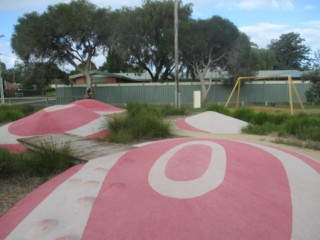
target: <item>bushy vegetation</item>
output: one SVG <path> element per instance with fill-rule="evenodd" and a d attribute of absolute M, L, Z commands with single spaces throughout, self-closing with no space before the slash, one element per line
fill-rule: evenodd
<path fill-rule="evenodd" d="M 242 130 L 247 133 L 255 134 L 264 135 L 272 133 L 276 133 L 280 136 L 292 136 L 298 139 L 305 140 L 320 141 L 320 115 L 315 115 L 302 113 L 297 115 L 292 116 L 287 114 L 282 113 L 278 113 L 256 112 L 250 108 L 245 107 L 234 110 L 231 114 L 233 117 L 249 122 L 249 126 Z"/>
<path fill-rule="evenodd" d="M 273 141 L 274 143 L 283 144 L 291 146 L 299 147 L 303 148 L 307 148 L 316 150 L 320 150 L 320 144 L 318 142 L 309 140 L 305 141 L 301 141 L 296 139 L 288 139 L 278 138 Z"/>
<path fill-rule="evenodd" d="M 229 109 L 222 105 L 215 104 L 211 104 L 209 105 L 204 109 L 207 111 L 213 111 L 226 115 L 230 115 L 230 113 Z"/>
<path fill-rule="evenodd" d="M 307 140 L 320 141 L 320 115 L 315 115 L 299 114 L 298 116 L 292 117 L 286 121 L 286 123 L 285 127 L 286 133 L 296 136 L 298 139 Z"/>
<path fill-rule="evenodd" d="M 125 143 L 133 141 L 164 138 L 170 136 L 170 124 L 163 120 L 163 116 L 167 116 L 169 114 L 178 114 L 174 107 L 167 105 L 160 107 L 149 106 L 143 104 L 133 103 L 127 105 L 127 115 L 113 118 L 113 119 L 108 121 L 108 127 L 111 133 L 107 138 L 109 141 L 119 143 Z"/>
<path fill-rule="evenodd" d="M 10 152 L 6 149 L 0 148 L 0 174 L 1 178 L 16 176 L 31 177 L 44 177 L 55 174 L 59 173 L 70 167 L 70 148 L 66 145 L 62 147 L 58 148 L 56 146 L 46 145 L 43 148 L 33 152 L 19 153 Z"/>
<path fill-rule="evenodd" d="M 161 105 L 160 107 L 160 111 L 161 115 L 165 117 L 166 116 L 172 116 L 181 115 L 185 115 L 187 111 L 186 107 L 181 106 L 183 107 L 178 108 L 169 104 L 165 104 L 167 105 Z"/>
<path fill-rule="evenodd" d="M 235 118 L 240 119 L 247 122 L 254 123 L 255 121 L 256 113 L 252 108 L 246 107 L 240 107 L 242 108 L 238 108 L 231 113 L 231 116 Z"/>
<path fill-rule="evenodd" d="M 21 105 L 5 106 L 0 106 L 0 123 L 14 121 L 24 117 L 33 113 L 39 110 L 41 108 L 32 105 L 22 104 Z"/>
<path fill-rule="evenodd" d="M 186 107 L 182 107 L 178 108 L 169 104 L 159 105 L 152 105 L 137 103 L 129 103 L 126 108 L 129 114 L 135 114 L 136 112 L 140 112 L 142 108 L 147 111 L 152 113 L 160 117 L 172 116 L 179 115 L 185 115 L 187 111 Z"/>
<path fill-rule="evenodd" d="M 297 139 L 311 141 L 320 141 L 320 115 L 315 115 L 302 113 L 297 115 L 292 116 L 286 113 L 270 113 L 262 111 L 256 111 L 252 108 L 248 107 L 241 107 L 231 111 L 223 106 L 215 104 L 211 104 L 206 107 L 205 110 L 210 111 L 214 111 L 248 122 L 249 124 L 245 129 L 244 127 L 243 132 L 251 134 L 262 135 L 267 135 L 273 133 L 279 136 L 292 136 Z"/>

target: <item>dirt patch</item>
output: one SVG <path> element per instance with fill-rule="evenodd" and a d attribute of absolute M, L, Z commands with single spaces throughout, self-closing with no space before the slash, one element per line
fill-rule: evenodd
<path fill-rule="evenodd" d="M 286 113 L 290 114 L 291 112 L 290 108 L 286 108 L 268 107 L 262 107 L 252 106 L 251 108 L 255 110 L 256 111 L 272 113 Z M 320 109 L 307 109 L 306 107 L 306 113 L 313 114 L 320 114 Z M 295 107 L 293 110 L 295 114 L 297 113 L 301 113 L 304 111 L 299 107 Z"/>
<path fill-rule="evenodd" d="M 30 177 L 10 177 L 12 178 L 0 179 L 0 216 L 1 216 L 8 210 L 12 207 L 21 199 L 37 187 L 48 180 L 48 178 Z"/>

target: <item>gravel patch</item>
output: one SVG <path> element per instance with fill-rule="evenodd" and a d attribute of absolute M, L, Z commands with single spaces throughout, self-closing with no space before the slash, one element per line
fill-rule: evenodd
<path fill-rule="evenodd" d="M 48 178 L 30 177 L 12 177 L 10 178 L 0 179 L 0 216 L 4 215 L 6 211 L 13 207 L 16 203 L 33 190 L 43 183 L 48 180 Z"/>

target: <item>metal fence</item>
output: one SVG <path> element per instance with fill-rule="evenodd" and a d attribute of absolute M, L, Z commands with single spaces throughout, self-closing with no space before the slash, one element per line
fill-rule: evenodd
<path fill-rule="evenodd" d="M 9 98 L 5 98 L 1 99 L 0 104 L 1 105 L 11 105 L 28 104 L 42 106 L 46 107 L 48 106 L 52 106 L 57 104 L 56 97 L 7 97 Z"/>
<path fill-rule="evenodd" d="M 95 99 L 109 104 L 118 105 L 126 104 L 132 102 L 155 104 L 175 104 L 175 87 L 174 83 L 146 83 L 144 84 L 116 84 L 98 85 L 93 87 Z M 279 82 L 265 82 L 261 81 L 257 82 L 246 83 L 241 86 L 241 93 L 240 100 L 242 104 L 247 105 L 254 104 L 277 103 L 284 103 L 289 102 L 289 92 L 287 83 L 285 81 Z M 50 106 L 58 104 L 67 104 L 82 99 L 86 98 L 86 85 L 81 85 L 71 86 L 61 85 L 56 87 L 56 97 L 18 97 L 4 98 L 0 103 L 5 105 L 28 104 L 46 106 Z M 227 100 L 232 90 L 233 86 L 214 83 L 206 99 L 205 104 L 212 103 L 217 103 L 224 104 Z M 193 91 L 200 91 L 201 87 L 199 83 L 180 83 L 180 101 L 182 105 L 193 105 Z M 295 82 L 295 85 L 303 102 L 306 102 L 305 92 L 310 88 L 310 82 Z M 235 104 L 236 100 L 236 93 L 229 104 Z M 297 102 L 297 98 L 293 95 L 294 102 Z"/>
<path fill-rule="evenodd" d="M 174 83 L 146 83 L 142 84 L 114 84 L 98 85 L 93 87 L 94 95 L 95 99 L 110 104 L 118 105 L 133 102 L 156 104 L 174 104 L 175 100 L 175 87 Z M 267 82 L 269 81 L 249 82 L 241 86 L 241 92 L 240 101 L 245 105 L 249 104 L 274 103 L 282 103 L 289 102 L 289 93 L 287 81 Z M 66 104 L 86 97 L 86 85 L 76 85 L 74 86 L 58 86 L 56 90 L 57 104 Z M 233 86 L 229 85 L 225 85 L 218 83 L 213 83 L 205 103 L 219 103 L 224 104 L 227 100 L 232 90 Z M 201 89 L 200 83 L 180 83 L 180 101 L 182 105 L 193 105 L 193 92 Z M 305 92 L 310 88 L 310 82 L 300 82 L 295 82 L 295 85 L 303 102 L 306 102 Z M 236 95 L 231 100 L 230 104 L 234 104 L 236 101 Z M 293 99 L 296 103 L 298 99 L 293 95 Z"/>

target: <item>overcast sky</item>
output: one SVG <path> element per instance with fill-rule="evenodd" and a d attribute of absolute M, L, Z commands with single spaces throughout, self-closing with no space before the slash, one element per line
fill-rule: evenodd
<path fill-rule="evenodd" d="M 203 19 L 209 18 L 214 15 L 218 15 L 228 19 L 234 23 L 239 29 L 250 37 L 251 41 L 257 44 L 260 48 L 264 48 L 270 43 L 271 39 L 278 39 L 281 34 L 291 32 L 298 32 L 303 39 L 307 40 L 303 43 L 310 47 L 313 52 L 320 49 L 320 0 L 220 0 L 183 0 L 184 4 L 193 3 L 193 13 L 192 17 L 196 19 L 200 18 Z M 4 35 L 0 40 L 0 60 L 6 64 L 7 68 L 13 67 L 14 62 L 17 58 L 12 52 L 10 45 L 10 41 L 13 30 L 18 18 L 29 12 L 34 11 L 41 13 L 46 10 L 47 6 L 62 2 L 70 2 L 70 0 L 0 0 L 0 35 Z M 91 2 L 101 7 L 109 7 L 116 9 L 125 6 L 133 7 L 141 5 L 142 0 L 91 0 Z M 101 57 L 94 61 L 99 67 L 105 59 Z"/>

